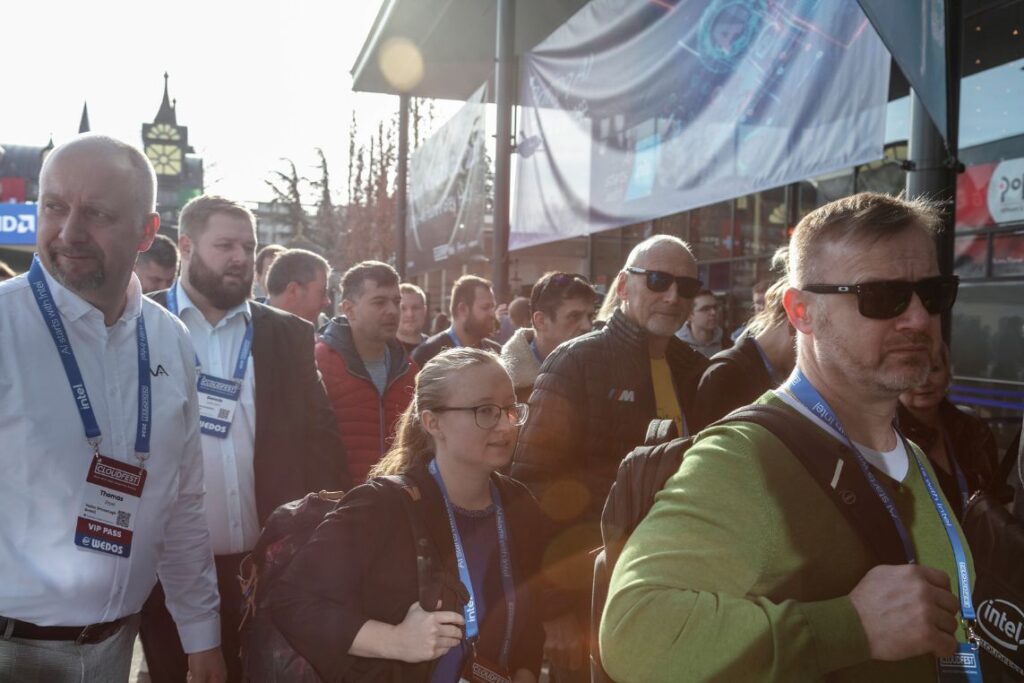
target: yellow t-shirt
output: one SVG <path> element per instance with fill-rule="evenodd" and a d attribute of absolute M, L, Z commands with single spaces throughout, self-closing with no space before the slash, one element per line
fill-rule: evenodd
<path fill-rule="evenodd" d="M 656 359 L 651 358 L 651 371 L 656 403 L 656 413 L 658 419 L 670 419 L 674 421 L 680 435 L 687 436 L 683 412 L 677 397 L 670 369 L 665 358 Z"/>

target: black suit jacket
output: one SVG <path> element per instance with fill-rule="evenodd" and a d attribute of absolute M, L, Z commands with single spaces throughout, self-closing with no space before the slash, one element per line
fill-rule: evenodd
<path fill-rule="evenodd" d="M 308 492 L 322 490 L 346 490 L 350 484 L 346 460 L 336 421 L 314 359 L 314 331 L 311 324 L 295 316 L 250 300 L 253 328 L 252 354 L 255 377 L 255 398 L 256 416 L 254 465 L 256 507 L 262 525 L 278 505 L 301 498 Z M 150 294 L 153 300 L 166 307 L 166 290 Z"/>
<path fill-rule="evenodd" d="M 736 409 L 754 402 L 763 394 L 776 386 L 753 339 L 744 334 L 732 348 L 718 352 L 713 356 L 698 385 L 696 402 L 700 410 L 701 424 L 710 424 Z"/>

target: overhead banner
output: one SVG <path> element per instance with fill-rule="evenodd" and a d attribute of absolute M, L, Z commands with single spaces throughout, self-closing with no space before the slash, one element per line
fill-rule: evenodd
<path fill-rule="evenodd" d="M 520 248 L 635 223 L 759 191 L 882 157 L 890 60 L 887 51 L 858 4 L 847 0 L 651 0 L 592 0 L 520 62 L 521 112 L 511 248 Z"/>
<path fill-rule="evenodd" d="M 486 158 L 485 151 L 485 113 L 486 85 L 481 87 L 449 121 L 421 145 L 410 157 L 409 172 L 409 208 L 406 240 L 407 248 L 407 273 L 414 274 L 432 270 L 443 266 L 453 259 L 463 262 L 466 258 L 485 252 L 482 240 L 484 223 Z"/>
<path fill-rule="evenodd" d="M 36 244 L 37 208 L 36 204 L 18 203 L 0 203 L 0 245 L 17 245 L 32 246 Z"/>

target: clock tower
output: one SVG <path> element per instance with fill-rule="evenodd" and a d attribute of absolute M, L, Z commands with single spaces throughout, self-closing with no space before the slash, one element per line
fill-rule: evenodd
<path fill-rule="evenodd" d="M 188 128 L 178 124 L 176 116 L 176 102 L 170 99 L 168 85 L 169 75 L 165 72 L 163 98 L 159 109 L 152 123 L 143 124 L 142 129 L 143 150 L 155 169 L 158 183 L 157 202 L 162 224 L 168 228 L 176 228 L 178 213 L 187 200 L 202 193 L 202 160 L 191 155 L 195 151 L 188 143 Z"/>

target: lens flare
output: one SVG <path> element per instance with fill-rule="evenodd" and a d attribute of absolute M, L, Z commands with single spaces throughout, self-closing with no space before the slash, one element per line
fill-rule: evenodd
<path fill-rule="evenodd" d="M 378 64 L 382 74 L 390 85 L 401 92 L 407 92 L 413 89 L 421 82 L 424 72 L 424 62 L 419 49 L 412 41 L 401 37 L 395 37 L 387 40 L 379 50 Z"/>

